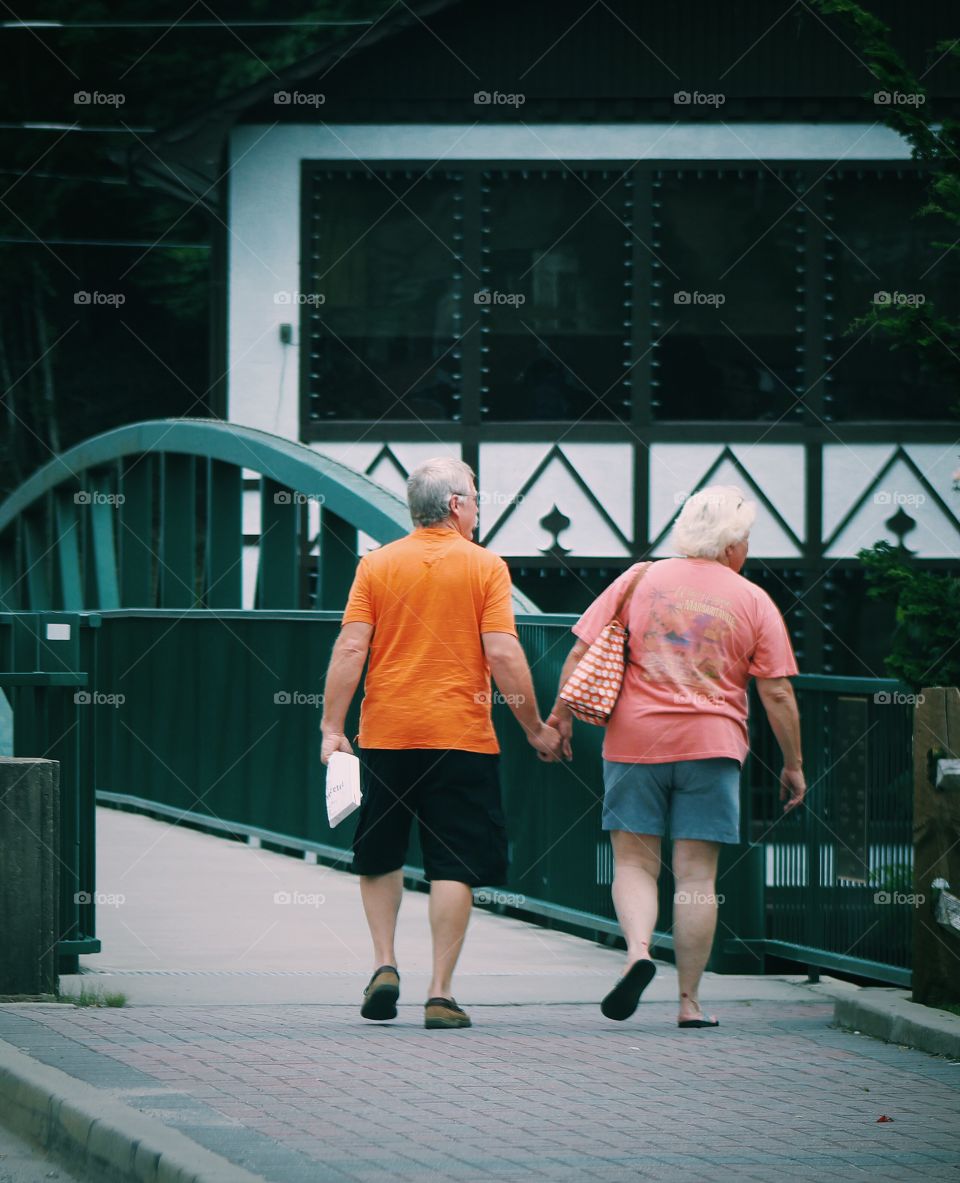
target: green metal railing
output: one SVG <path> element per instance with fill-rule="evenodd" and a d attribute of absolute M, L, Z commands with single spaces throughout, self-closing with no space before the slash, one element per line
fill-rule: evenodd
<path fill-rule="evenodd" d="M 95 946 L 95 892 L 94 801 L 145 809 L 163 816 L 347 862 L 353 822 L 331 831 L 326 822 L 319 751 L 320 692 L 340 613 L 318 612 L 120 610 L 100 613 L 0 614 L 0 684 L 13 699 L 16 753 L 60 759 L 70 805 L 61 854 L 65 868 L 62 962 Z M 742 781 L 743 845 L 724 847 L 719 878 L 720 922 L 711 969 L 761 973 L 770 956 L 901 984 L 909 984 L 911 907 L 898 901 L 911 877 L 911 712 L 894 681 L 797 677 L 810 794 L 808 807 L 785 818 L 775 797 L 780 761 L 762 711 L 751 712 L 752 751 Z M 618 933 L 610 896 L 612 852 L 600 828 L 602 730 L 577 726 L 572 765 L 546 765 L 536 759 L 504 705 L 493 714 L 502 745 L 502 780 L 511 841 L 511 877 L 500 898 L 528 912 L 593 933 Z M 542 706 L 551 702 L 569 645 L 572 616 L 520 616 L 520 632 Z M 660 948 L 669 952 L 672 880 L 662 875 Z M 70 639 L 48 638 L 49 624 L 65 626 Z M 415 845 L 408 874 L 420 877 Z M 347 733 L 356 728 L 356 706 Z"/>
<path fill-rule="evenodd" d="M 807 808 L 783 818 L 767 769 L 778 767 L 775 742 L 767 727 L 753 727 L 752 754 L 746 769 L 753 809 L 751 838 L 765 847 L 766 953 L 808 961 L 825 969 L 846 969 L 908 986 L 912 954 L 913 834 L 912 698 L 902 684 L 889 680 L 807 676 L 796 679 L 804 737 L 805 768 L 810 790 Z"/>
<path fill-rule="evenodd" d="M 408 533 L 410 518 L 405 502 L 372 479 L 303 445 L 263 431 L 209 419 L 178 418 L 127 424 L 82 442 L 50 460 L 0 504 L 0 604 L 7 611 L 110 610 L 121 608 L 242 608 L 243 559 L 256 554 L 254 609 L 342 608 L 356 569 L 358 530 L 385 544 Z M 514 606 L 520 611 L 536 611 L 535 605 L 514 588 Z M 256 527 L 253 540 L 245 523 L 247 508 Z"/>

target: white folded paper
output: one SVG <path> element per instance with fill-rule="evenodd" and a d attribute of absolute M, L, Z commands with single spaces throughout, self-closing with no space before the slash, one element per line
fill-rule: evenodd
<path fill-rule="evenodd" d="M 327 765 L 326 788 L 326 801 L 329 826 L 334 827 L 354 812 L 361 805 L 360 772 L 359 760 L 355 755 L 343 752 L 334 752 L 330 757 Z"/>

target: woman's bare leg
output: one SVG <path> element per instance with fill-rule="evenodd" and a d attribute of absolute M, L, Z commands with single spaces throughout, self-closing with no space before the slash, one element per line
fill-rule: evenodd
<path fill-rule="evenodd" d="M 716 875 L 720 843 L 688 839 L 679 839 L 673 842 L 673 866 L 675 885 L 673 932 L 679 995 L 679 1021 L 702 1017 L 698 996 L 701 979 L 712 949 L 717 919 Z"/>
<path fill-rule="evenodd" d="M 610 831 L 615 863 L 612 897 L 620 925 L 627 943 L 627 969 L 636 961 L 650 958 L 650 945 L 658 911 L 658 897 L 657 886 L 660 868 L 660 836 L 636 834 L 625 831 Z"/>

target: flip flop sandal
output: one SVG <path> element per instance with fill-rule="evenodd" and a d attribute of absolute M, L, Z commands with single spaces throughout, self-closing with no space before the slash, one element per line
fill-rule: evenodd
<path fill-rule="evenodd" d="M 710 1028 L 719 1026 L 719 1020 L 695 1019 L 678 1021 L 677 1026 L 680 1028 Z"/>
<path fill-rule="evenodd" d="M 388 1020 L 397 1017 L 396 1003 L 399 995 L 399 973 L 395 966 L 382 966 L 375 971 L 363 993 L 364 1001 L 361 1007 L 361 1017 L 373 1020 Z"/>
<path fill-rule="evenodd" d="M 652 980 L 656 972 L 655 963 L 647 958 L 634 963 L 602 1001 L 601 1010 L 604 1016 L 611 1020 L 622 1021 L 630 1017 L 636 1010 L 643 992 Z"/>

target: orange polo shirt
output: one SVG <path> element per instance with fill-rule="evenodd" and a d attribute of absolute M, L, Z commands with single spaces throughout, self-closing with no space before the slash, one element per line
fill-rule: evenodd
<path fill-rule="evenodd" d="M 503 560 L 448 527 L 416 528 L 411 534 L 369 553 L 360 560 L 341 624 L 360 622 L 374 625 L 361 709 L 360 746 L 364 748 L 410 749 L 456 749 L 495 755 L 500 750 L 491 721 L 491 682 L 480 636 L 486 632 L 516 633 L 508 568 Z"/>

